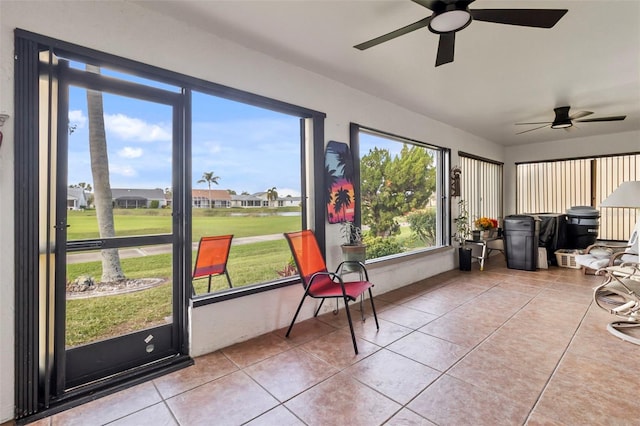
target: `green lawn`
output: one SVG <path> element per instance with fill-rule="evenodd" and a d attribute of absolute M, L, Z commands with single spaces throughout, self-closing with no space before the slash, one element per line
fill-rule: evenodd
<path fill-rule="evenodd" d="M 128 278 L 165 278 L 167 283 L 154 288 L 133 293 L 67 301 L 67 343 L 69 347 L 87 343 L 164 323 L 171 315 L 171 296 L 172 262 L 171 253 L 133 258 L 121 258 L 122 268 Z M 271 281 L 279 278 L 277 271 L 283 270 L 292 257 L 285 239 L 231 246 L 228 269 L 234 288 Z M 203 210 L 195 209 L 192 221 L 193 241 L 198 241 L 201 236 L 208 235 L 234 234 L 236 238 L 259 235 L 277 234 L 300 229 L 300 216 L 220 216 L 230 212 L 219 209 Z M 117 235 L 143 235 L 167 233 L 171 232 L 171 210 L 167 209 L 114 210 Z M 94 211 L 69 211 L 68 240 L 98 237 L 97 223 Z M 101 261 L 67 265 L 67 279 L 72 280 L 81 275 L 91 275 L 98 281 L 101 275 Z M 419 242 L 412 240 L 409 227 L 402 227 L 398 240 L 407 248 L 421 246 Z M 214 277 L 211 292 L 228 289 L 225 277 Z M 207 278 L 194 281 L 197 294 L 207 293 Z M 192 256 L 192 262 L 195 262 L 196 251 Z"/>
<path fill-rule="evenodd" d="M 289 232 L 300 229 L 301 220 L 300 216 L 212 216 L 206 215 L 201 210 L 195 209 L 192 218 L 192 241 L 198 241 L 202 236 L 211 235 L 233 234 L 236 238 L 241 237 Z M 117 236 L 133 236 L 171 233 L 171 209 L 115 209 L 114 214 L 114 224 Z M 69 226 L 67 236 L 68 240 L 95 238 L 99 237 L 97 222 L 94 210 L 85 211 L 70 211 L 68 217 Z"/>
<path fill-rule="evenodd" d="M 161 324 L 171 315 L 172 294 L 171 289 L 172 268 L 171 253 L 120 260 L 122 268 L 127 278 L 165 278 L 169 282 L 155 288 L 127 294 L 72 300 L 67 301 L 67 329 L 66 344 L 70 347 L 95 341 Z M 291 256 L 287 242 L 282 239 L 278 240 L 231 246 L 227 268 L 234 287 L 239 287 L 278 279 L 277 271 L 284 269 Z M 201 235 L 214 235 L 228 232 L 240 236 L 272 234 L 299 229 L 301 217 L 261 216 L 257 217 L 194 217 L 194 240 L 198 240 Z M 125 235 L 140 235 L 150 233 L 167 232 L 170 217 L 139 215 L 115 216 L 116 228 L 130 233 Z M 81 239 L 91 237 L 93 231 L 97 237 L 95 215 L 80 212 L 70 220 L 76 232 L 81 228 L 85 232 L 69 238 Z M 89 275 L 99 280 L 102 265 L 100 261 L 67 265 L 67 278 L 71 280 L 81 275 Z M 225 277 L 214 277 L 211 292 L 228 288 Z M 198 294 L 207 293 L 207 279 L 193 281 Z M 192 255 L 192 262 L 195 262 L 196 251 Z"/>

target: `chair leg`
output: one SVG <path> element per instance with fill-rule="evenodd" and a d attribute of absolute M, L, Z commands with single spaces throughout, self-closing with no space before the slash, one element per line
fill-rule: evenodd
<path fill-rule="evenodd" d="M 225 272 L 226 277 L 228 282 L 229 288 L 233 288 L 231 280 L 227 270 L 225 268 L 224 274 Z"/>
<path fill-rule="evenodd" d="M 212 277 L 210 274 L 208 277 L 208 293 L 212 292 L 211 291 L 211 285 Z"/>
<path fill-rule="evenodd" d="M 355 353 L 356 355 L 358 354 L 358 350 L 356 340 L 351 317 L 350 312 L 348 305 L 348 299 L 345 295 L 344 299 L 345 305 L 345 309 L 347 316 L 351 334 L 353 344 Z"/>
<path fill-rule="evenodd" d="M 286 337 L 288 338 L 289 336 L 296 319 L 306 298 L 308 294 L 306 291 L 298 307 L 291 323 L 289 327 L 285 336 Z"/>
<path fill-rule="evenodd" d="M 322 298 L 321 301 L 320 305 L 319 305 L 314 314 L 314 317 L 318 317 L 317 316 L 325 300 L 325 298 Z"/>
<path fill-rule="evenodd" d="M 377 330 L 379 330 L 379 325 L 375 308 L 374 304 L 373 297 L 371 290 L 371 288 L 368 289 L 369 293 L 370 301 L 372 307 L 372 311 L 374 316 L 375 321 Z"/>
<path fill-rule="evenodd" d="M 619 338 L 625 341 L 632 343 L 636 345 L 640 345 L 640 338 L 631 335 L 624 332 L 624 329 L 640 327 L 640 323 L 633 321 L 615 321 L 607 325 L 607 329 L 610 333 Z"/>

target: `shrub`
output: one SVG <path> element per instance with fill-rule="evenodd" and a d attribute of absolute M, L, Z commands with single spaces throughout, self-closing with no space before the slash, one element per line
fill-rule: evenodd
<path fill-rule="evenodd" d="M 403 246 L 393 237 L 378 237 L 366 236 L 363 242 L 367 245 L 366 254 L 367 259 L 372 259 L 395 254 L 403 252 Z"/>
<path fill-rule="evenodd" d="M 280 277 L 284 277 L 293 276 L 298 274 L 297 268 L 294 260 L 292 256 L 289 261 L 284 267 L 282 270 L 276 270 L 276 272 Z"/>
<path fill-rule="evenodd" d="M 426 246 L 430 246 L 434 245 L 436 238 L 436 213 L 435 209 L 430 209 L 426 210 L 418 210 L 407 215 L 407 220 L 413 235 L 420 239 Z"/>

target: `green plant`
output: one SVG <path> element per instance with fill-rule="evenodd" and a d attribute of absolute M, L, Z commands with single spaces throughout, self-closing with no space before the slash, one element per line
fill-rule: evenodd
<path fill-rule="evenodd" d="M 280 277 L 284 277 L 293 276 L 298 274 L 297 268 L 294 260 L 292 256 L 282 270 L 277 270 L 276 272 Z"/>
<path fill-rule="evenodd" d="M 427 246 L 433 245 L 436 239 L 436 213 L 435 209 L 429 209 L 427 210 L 420 210 L 410 213 L 406 218 L 412 232 L 419 239 Z"/>
<path fill-rule="evenodd" d="M 465 200 L 460 199 L 457 204 L 458 204 L 458 214 L 454 221 L 456 229 L 456 233 L 454 234 L 454 238 L 460 246 L 464 247 L 469 235 L 471 228 L 469 221 L 469 214 Z"/>
<path fill-rule="evenodd" d="M 345 221 L 347 222 L 341 222 L 341 232 L 345 240 L 345 245 L 360 245 L 362 242 L 362 232 L 360 228 L 356 226 L 353 222 Z"/>
<path fill-rule="evenodd" d="M 395 254 L 400 253 L 404 251 L 402 245 L 393 237 L 376 237 L 367 235 L 364 240 L 367 246 L 367 259 L 372 259 Z"/>

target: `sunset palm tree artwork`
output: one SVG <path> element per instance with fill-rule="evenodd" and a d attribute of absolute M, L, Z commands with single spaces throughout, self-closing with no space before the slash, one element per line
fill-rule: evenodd
<path fill-rule="evenodd" d="M 325 185 L 327 210 L 329 223 L 338 223 L 348 221 L 354 221 L 355 213 L 356 201 L 353 182 L 354 174 L 353 159 L 348 145 L 344 143 L 334 141 L 330 141 L 326 147 L 325 160 Z"/>

